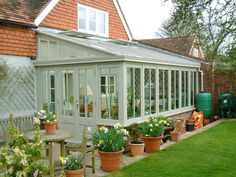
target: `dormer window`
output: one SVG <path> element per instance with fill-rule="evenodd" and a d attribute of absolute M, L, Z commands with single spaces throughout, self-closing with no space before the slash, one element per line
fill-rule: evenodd
<path fill-rule="evenodd" d="M 194 57 L 198 57 L 199 55 L 199 50 L 197 48 L 193 48 L 193 55 Z"/>
<path fill-rule="evenodd" d="M 108 37 L 108 13 L 100 10 L 83 5 L 79 4 L 78 7 L 78 31 L 88 33 L 105 37 Z"/>

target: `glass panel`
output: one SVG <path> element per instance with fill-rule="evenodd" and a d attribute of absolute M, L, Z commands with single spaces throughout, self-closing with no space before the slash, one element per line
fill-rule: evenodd
<path fill-rule="evenodd" d="M 82 7 L 79 7 L 79 28 L 85 30 L 86 28 L 86 9 Z"/>
<path fill-rule="evenodd" d="M 116 68 L 111 68 L 107 69 L 103 68 L 105 69 L 101 69 L 101 75 L 104 75 L 102 76 L 101 77 L 101 117 L 105 119 L 118 119 L 118 92 L 116 91 L 117 89 L 117 77 L 118 69 Z"/>
<path fill-rule="evenodd" d="M 93 10 L 89 10 L 89 30 L 92 31 L 96 32 L 96 11 Z"/>
<path fill-rule="evenodd" d="M 86 70 L 81 70 L 83 69 L 79 70 L 79 105 L 80 117 L 85 117 L 86 112 L 84 111 L 86 110 L 85 106 L 86 102 L 85 104 L 86 94 Z"/>
<path fill-rule="evenodd" d="M 185 107 L 186 105 L 186 91 L 185 93 L 186 89 L 186 82 L 185 77 L 186 77 L 185 75 L 185 71 L 182 71 L 182 81 L 181 79 L 182 83 L 182 107 Z"/>
<path fill-rule="evenodd" d="M 43 80 L 45 81 L 44 84 L 45 82 L 43 89 L 43 109 L 45 109 L 50 112 L 55 112 L 55 75 L 54 71 L 46 71 L 44 72 L 43 73 Z"/>
<path fill-rule="evenodd" d="M 134 116 L 134 93 L 133 76 L 134 78 L 133 71 L 135 69 L 131 68 L 127 68 L 127 115 L 128 119 L 131 118 L 135 117 Z"/>
<path fill-rule="evenodd" d="M 48 41 L 40 40 L 40 58 L 43 59 L 48 59 Z"/>
<path fill-rule="evenodd" d="M 116 68 L 110 68 L 110 91 L 109 89 L 110 102 L 111 116 L 110 114 L 111 119 L 113 119 L 117 120 L 118 118 L 119 105 L 118 104 L 118 98 L 117 83 L 117 79 L 118 69 Z"/>
<path fill-rule="evenodd" d="M 168 70 L 164 70 L 164 111 L 167 111 L 168 109 Z"/>
<path fill-rule="evenodd" d="M 164 94 L 164 86 L 163 82 L 164 74 L 163 76 L 164 72 L 163 70 L 159 70 L 159 112 L 163 112 L 164 110 L 164 98 L 163 100 Z"/>
<path fill-rule="evenodd" d="M 73 106 L 74 104 L 73 87 L 73 71 L 71 70 L 65 70 L 63 71 L 62 72 L 62 115 L 69 116 L 73 116 L 74 114 Z"/>
<path fill-rule="evenodd" d="M 198 88 L 197 77 L 197 72 L 194 72 L 194 85 L 195 89 L 194 94 L 194 98 L 196 98 L 196 96 Z M 194 106 L 196 103 L 196 99 L 194 99 Z"/>
<path fill-rule="evenodd" d="M 55 42 L 49 42 L 49 53 L 48 58 L 51 60 L 56 60 L 57 58 L 57 43 Z"/>
<path fill-rule="evenodd" d="M 151 84 L 150 82 L 151 90 L 151 104 L 150 102 L 151 108 L 151 114 L 157 113 L 156 112 L 156 71 L 157 70 L 153 69 L 151 71 Z"/>
<path fill-rule="evenodd" d="M 103 33 L 104 35 L 105 31 L 105 14 L 101 12 L 99 12 L 98 15 L 98 31 L 99 33 Z"/>
<path fill-rule="evenodd" d="M 189 99 L 189 93 L 188 95 L 189 91 L 189 86 L 188 88 L 189 84 L 188 79 L 189 78 L 189 74 L 188 73 L 190 72 L 186 71 L 185 72 L 186 78 L 185 83 L 186 81 L 186 91 L 185 89 L 186 97 L 186 106 L 189 106 L 188 97 Z"/>
<path fill-rule="evenodd" d="M 176 71 L 176 108 L 179 108 L 179 71 Z"/>
<path fill-rule="evenodd" d="M 141 82 L 140 84 L 141 78 L 141 69 L 139 68 L 135 68 L 135 74 L 134 72 L 135 78 L 134 82 L 135 86 L 135 117 L 140 117 L 141 115 Z"/>
<path fill-rule="evenodd" d="M 176 73 L 173 69 L 171 72 L 171 109 L 176 109 Z"/>
<path fill-rule="evenodd" d="M 87 117 L 93 117 L 94 115 L 94 90 L 95 84 L 93 79 L 96 77 L 96 73 L 94 69 L 88 69 L 87 72 L 87 88 L 86 86 L 87 94 L 87 99 L 86 97 L 87 105 Z"/>
<path fill-rule="evenodd" d="M 144 89 L 145 103 L 144 108 L 145 106 L 145 115 L 150 115 L 150 87 L 151 89 L 150 85 L 151 87 L 150 82 L 150 69 L 145 69 L 144 72 Z"/>

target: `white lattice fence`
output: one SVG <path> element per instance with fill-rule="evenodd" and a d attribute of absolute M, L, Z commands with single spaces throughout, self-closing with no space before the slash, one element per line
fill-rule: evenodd
<path fill-rule="evenodd" d="M 28 115 L 33 113 L 35 109 L 35 70 L 33 66 L 23 66 L 5 65 L 1 65 L 0 70 L 0 118 L 4 117 L 8 117 L 11 112 L 17 116 Z"/>

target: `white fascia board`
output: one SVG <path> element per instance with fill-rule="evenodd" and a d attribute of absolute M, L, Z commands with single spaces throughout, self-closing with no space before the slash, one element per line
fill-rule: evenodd
<path fill-rule="evenodd" d="M 55 6 L 58 2 L 60 0 L 51 0 L 48 4 L 41 12 L 35 20 L 34 23 L 36 26 L 40 26 L 39 25 L 49 13 Z"/>
<path fill-rule="evenodd" d="M 118 0 L 113 0 L 113 2 L 115 6 L 121 20 L 127 34 L 130 41 L 132 41 L 133 38 L 130 30 L 128 26 L 127 21 L 126 21 L 123 13 L 119 4 L 117 3 L 120 3 L 116 1 Z"/>

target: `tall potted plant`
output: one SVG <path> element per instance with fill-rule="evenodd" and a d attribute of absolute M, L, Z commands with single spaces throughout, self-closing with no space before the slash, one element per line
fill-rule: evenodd
<path fill-rule="evenodd" d="M 142 131 L 143 137 L 142 137 L 144 141 L 145 147 L 146 152 L 148 153 L 152 153 L 160 150 L 160 146 L 163 136 L 164 130 L 164 126 L 169 124 L 167 120 L 167 118 L 160 116 L 158 117 L 156 117 L 150 118 L 143 123 L 142 124 Z"/>
<path fill-rule="evenodd" d="M 64 166 L 64 170 L 66 177 L 83 177 L 83 159 L 81 154 L 79 155 L 72 154 L 65 158 L 61 157 L 60 156 L 60 160 L 63 166 Z"/>
<path fill-rule="evenodd" d="M 47 110 L 40 110 L 38 113 L 39 119 L 43 120 L 44 127 L 47 134 L 55 134 L 57 126 L 57 117 L 55 113 L 46 111 Z"/>
<path fill-rule="evenodd" d="M 119 123 L 118 123 L 113 126 L 115 127 L 109 127 L 109 128 L 104 126 L 100 127 L 96 132 L 92 134 L 93 145 L 98 149 L 98 153 L 101 161 L 102 169 L 102 170 L 106 172 L 109 172 L 120 169 L 120 162 L 122 153 L 124 150 L 124 145 L 126 141 L 128 135 L 128 131 L 123 128 Z"/>
<path fill-rule="evenodd" d="M 131 150 L 131 154 L 132 156 L 136 156 L 142 154 L 144 151 L 144 142 L 140 139 L 141 135 L 141 128 L 139 124 L 135 123 L 131 124 L 131 125 L 127 127 L 127 129 L 129 132 L 130 141 L 129 144 Z"/>

